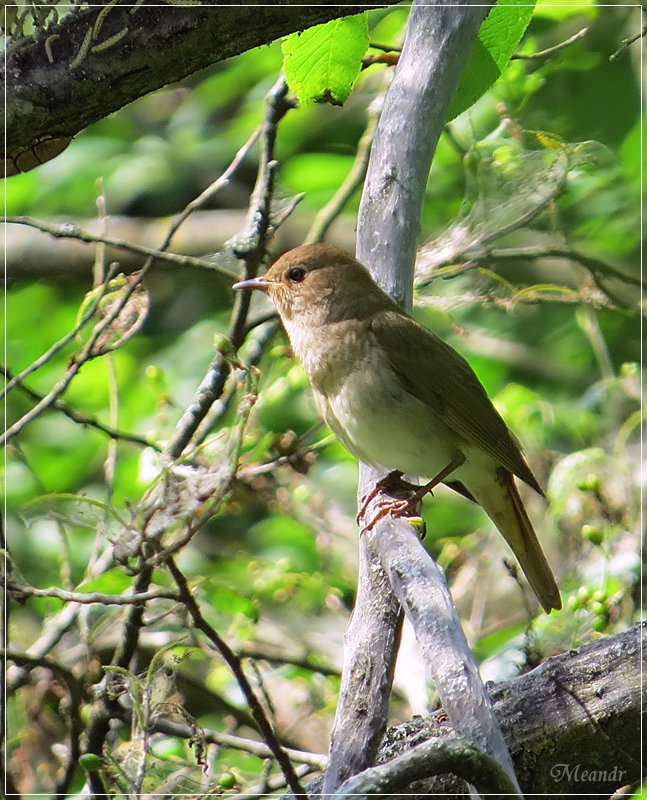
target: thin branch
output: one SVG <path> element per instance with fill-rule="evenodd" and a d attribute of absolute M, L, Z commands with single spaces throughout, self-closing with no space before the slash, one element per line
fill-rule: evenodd
<path fill-rule="evenodd" d="M 52 408 L 56 409 L 73 421 L 82 425 L 95 428 L 115 440 L 125 441 L 144 446 L 160 452 L 162 448 L 154 442 L 144 437 L 115 429 L 100 422 L 95 418 L 89 416 L 75 409 L 68 404 L 60 400 L 52 402 Z M 0 372 L 13 381 L 13 387 L 18 389 L 35 402 L 42 402 L 44 396 L 26 386 L 11 375 L 11 371 L 0 364 Z"/>
<path fill-rule="evenodd" d="M 239 793 L 227 795 L 227 800 L 261 800 L 261 798 L 267 798 L 270 792 L 274 793 L 288 786 L 285 780 L 281 775 L 276 775 L 245 787 L 244 791 Z M 299 778 L 304 777 L 313 772 L 312 767 L 303 764 L 295 769 L 295 773 Z"/>
<path fill-rule="evenodd" d="M 614 278 L 636 286 L 643 286 L 641 279 L 620 271 L 608 263 L 599 259 L 569 248 L 549 247 L 545 248 L 525 247 L 518 248 L 489 249 L 485 257 L 501 261 L 525 258 L 532 260 L 544 258 L 561 258 L 575 261 L 588 269 L 594 276 Z"/>
<path fill-rule="evenodd" d="M 200 736 L 208 743 L 212 743 L 225 748 L 243 751 L 264 759 L 274 758 L 274 753 L 265 743 L 208 729 L 200 728 Z M 155 719 L 152 724 L 153 731 L 181 738 L 189 739 L 195 736 L 195 729 L 191 726 L 163 719 Z M 285 752 L 292 761 L 308 765 L 321 770 L 325 769 L 328 760 L 326 755 L 307 752 L 291 748 L 284 748 Z"/>
<path fill-rule="evenodd" d="M 72 672 L 59 664 L 44 657 L 37 657 L 16 651 L 3 649 L 1 653 L 2 657 L 12 661 L 26 669 L 30 670 L 38 667 L 47 669 L 66 686 L 70 699 L 69 707 L 70 733 L 70 743 L 66 767 L 61 777 L 57 780 L 55 789 L 54 800 L 61 800 L 68 796 L 68 791 L 75 774 L 81 752 L 80 747 L 80 741 L 83 730 L 83 722 L 81 716 L 81 707 L 85 698 L 82 686 Z"/>
<path fill-rule="evenodd" d="M 72 592 L 53 587 L 42 589 L 18 583 L 10 579 L 7 582 L 7 589 L 16 601 L 23 602 L 29 598 L 54 598 L 66 603 L 76 603 L 84 605 L 99 604 L 108 606 L 113 605 L 121 606 L 142 605 L 152 600 L 165 599 L 180 602 L 177 593 L 166 590 L 153 590 L 132 595 L 112 595 L 99 592 Z"/>
<path fill-rule="evenodd" d="M 214 402 L 196 430 L 194 436 L 194 443 L 196 447 L 200 446 L 206 439 L 209 433 L 217 428 L 230 407 L 235 393 L 235 388 L 230 380 L 230 388 Z M 271 345 L 280 327 L 276 312 L 262 321 L 271 323 L 246 343 L 246 357 L 245 366 L 248 371 L 257 366 L 263 355 Z M 251 326 L 247 323 L 243 337 L 247 340 L 248 334 L 257 326 Z"/>
<path fill-rule="evenodd" d="M 0 399 L 3 397 L 21 381 L 37 370 L 46 363 L 66 346 L 80 331 L 90 320 L 96 312 L 103 298 L 109 289 L 108 282 L 114 275 L 116 270 L 113 270 L 108 273 L 102 292 L 99 292 L 97 296 L 91 304 L 88 310 L 72 329 L 60 339 L 52 345 L 49 349 L 26 368 L 16 375 L 12 377 L 0 392 Z"/>
<path fill-rule="evenodd" d="M 229 492 L 233 483 L 236 470 L 235 464 L 228 477 L 223 480 L 217 491 L 210 495 L 202 513 L 186 527 L 185 533 L 173 540 L 171 544 L 155 554 L 148 557 L 145 564 L 150 568 L 158 567 L 166 562 L 168 558 L 176 554 L 186 546 L 212 517 L 216 509 Z"/>
<path fill-rule="evenodd" d="M 557 44 L 540 51 L 528 54 L 516 53 L 511 56 L 511 60 L 516 59 L 530 60 L 543 58 L 551 55 L 575 43 L 585 37 L 589 33 L 589 28 L 585 27 L 565 40 Z"/>
<path fill-rule="evenodd" d="M 237 279 L 240 277 L 239 273 L 209 259 L 195 257 L 166 252 L 158 248 L 153 248 L 104 235 L 90 233 L 71 223 L 56 225 L 25 216 L 6 217 L 6 223 L 26 225 L 47 233 L 56 238 L 74 239 L 86 243 L 99 243 L 157 260 L 167 261 L 182 267 L 192 267 L 217 271 L 228 277 Z"/>
<path fill-rule="evenodd" d="M 319 673 L 325 676 L 335 677 L 339 677 L 340 673 L 339 669 L 321 664 L 306 655 L 293 653 L 293 654 L 278 651 L 270 646 L 257 642 L 249 642 L 238 648 L 239 656 L 247 658 L 266 661 L 272 664 L 285 664 L 314 672 Z"/>
<path fill-rule="evenodd" d="M 78 373 L 84 364 L 96 357 L 95 347 L 104 333 L 108 329 L 121 313 L 139 286 L 139 280 L 151 266 L 153 259 L 149 259 L 139 272 L 138 280 L 132 282 L 123 293 L 119 301 L 115 302 L 109 313 L 96 325 L 79 355 L 74 356 L 68 364 L 64 377 L 28 412 L 19 420 L 7 429 L 0 437 L 0 446 L 4 445 L 11 438 L 19 433 L 25 426 L 31 422 L 63 395 L 71 382 Z M 108 286 L 108 281 L 104 285 L 104 292 Z"/>
<path fill-rule="evenodd" d="M 250 708 L 252 714 L 264 739 L 278 763 L 291 789 L 298 800 L 308 800 L 307 795 L 301 785 L 287 754 L 280 744 L 266 714 L 244 672 L 241 660 L 203 616 L 183 574 L 178 568 L 173 559 L 169 558 L 166 564 L 179 589 L 180 599 L 187 609 L 196 628 L 203 632 L 220 653 L 232 672 Z"/>
<path fill-rule="evenodd" d="M 361 187 L 367 171 L 371 148 L 383 103 L 383 95 L 380 95 L 371 103 L 366 128 L 359 142 L 355 158 L 350 171 L 333 197 L 317 214 L 307 235 L 304 240 L 304 245 L 323 241 L 330 227 L 357 190 Z"/>
<path fill-rule="evenodd" d="M 160 250 L 166 250 L 178 229 L 193 212 L 198 209 L 221 189 L 228 185 L 236 171 L 258 138 L 263 128 L 259 125 L 239 150 L 226 170 L 199 195 L 187 204 L 183 211 L 178 215 L 172 223 Z"/>
<path fill-rule="evenodd" d="M 458 738 L 450 739 L 432 738 L 380 766 L 371 767 L 349 779 L 339 787 L 335 794 L 335 800 L 358 800 L 380 794 L 388 795 L 405 788 L 413 781 L 448 773 L 456 775 L 483 792 L 502 794 L 519 798 L 519 791 L 503 769 L 495 759 L 467 740 Z"/>
<path fill-rule="evenodd" d="M 273 157 L 277 128 L 280 121 L 293 104 L 287 99 L 287 86 L 282 75 L 267 95 L 265 113 L 261 128 L 261 154 L 256 184 L 253 191 L 246 223 L 244 230 L 230 241 L 230 247 L 239 258 L 244 261 L 244 277 L 252 277 L 256 274 L 265 256 L 268 233 L 270 229 L 271 201 L 277 164 Z M 209 367 L 191 403 L 178 423 L 175 433 L 165 448 L 166 455 L 173 460 L 177 459 L 185 449 L 214 402 L 221 396 L 230 370 L 229 361 L 219 353 Z M 227 337 L 235 353 L 243 343 L 246 335 L 250 298 L 250 291 L 237 294 L 232 321 Z"/>
<path fill-rule="evenodd" d="M 120 706 L 118 700 L 105 693 L 94 704 L 86 729 L 84 752 L 101 755 L 106 737 L 109 731 L 111 719 L 119 716 Z M 127 669 L 136 651 L 142 626 L 145 604 L 133 603 L 127 611 L 123 629 L 123 635 L 112 657 L 111 665 Z M 154 570 L 146 564 L 144 558 L 140 558 L 141 570 L 137 577 L 134 588 L 134 594 L 147 595 Z M 96 795 L 102 796 L 106 794 L 101 774 L 94 770 L 89 773 L 89 780 L 92 791 Z"/>
<path fill-rule="evenodd" d="M 613 53 L 609 57 L 609 61 L 613 61 L 617 59 L 628 47 L 639 39 L 644 37 L 647 33 L 647 26 L 645 26 L 640 33 L 634 35 L 630 37 L 623 39 L 621 43 L 619 48 Z M 643 11 L 644 9 L 644 3 L 643 5 Z"/>
<path fill-rule="evenodd" d="M 479 268 L 479 264 L 491 261 L 498 262 L 517 261 L 521 259 L 535 260 L 554 258 L 570 260 L 580 264 L 589 271 L 597 289 L 619 307 L 627 307 L 628 303 L 611 290 L 605 281 L 616 280 L 629 285 L 641 287 L 644 285 L 640 278 L 621 271 L 606 262 L 573 249 L 560 247 L 539 247 L 493 248 L 489 247 L 477 248 L 470 246 L 464 250 L 453 253 L 449 258 L 430 267 L 425 265 L 422 277 L 415 283 L 418 288 L 427 286 L 436 278 L 451 278 L 471 270 Z M 557 299 L 564 302 L 580 302 L 584 299 L 592 303 L 596 302 L 594 298 L 584 298 L 582 288 L 577 294 L 566 287 L 560 287 L 564 294 Z M 523 290 L 525 300 L 537 300 L 529 292 L 535 290 L 541 300 L 540 291 L 546 287 L 540 285 Z M 488 238 L 492 240 L 498 238 L 498 233 Z M 519 293 L 514 299 L 519 299 Z"/>

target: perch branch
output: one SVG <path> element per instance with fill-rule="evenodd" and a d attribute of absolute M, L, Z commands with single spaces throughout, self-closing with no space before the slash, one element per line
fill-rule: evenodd
<path fill-rule="evenodd" d="M 413 290 L 413 271 L 422 205 L 433 154 L 454 92 L 481 23 L 488 11 L 488 6 L 448 2 L 431 7 L 416 1 L 412 7 L 403 49 L 385 100 L 373 143 L 359 214 L 357 252 L 358 258 L 369 266 L 376 281 L 404 307 L 410 310 Z M 388 637 L 388 631 L 383 629 L 378 637 L 373 633 L 366 646 L 345 650 L 344 674 L 380 674 L 382 682 L 367 707 L 377 713 L 363 714 L 350 735 L 344 735 L 344 720 L 366 710 L 366 700 L 356 707 L 350 694 L 340 696 L 331 739 L 330 762 L 324 781 L 324 793 L 334 793 L 344 780 L 371 762 L 374 752 L 367 744 L 375 741 L 386 720 L 382 696 L 390 691 L 393 665 L 398 645 L 398 636 Z M 352 619 L 359 629 L 373 618 L 378 624 L 393 625 L 394 592 L 390 587 L 373 597 L 358 595 Z M 360 584 L 370 585 L 383 568 L 375 552 L 368 551 L 366 537 L 360 538 Z M 361 464 L 359 498 L 367 495 L 380 473 Z M 505 769 L 512 772 L 508 753 L 497 744 L 493 749 Z M 389 642 L 389 647 L 376 650 L 372 646 L 375 641 Z M 409 536 L 417 541 L 415 530 L 401 522 L 409 531 Z"/>

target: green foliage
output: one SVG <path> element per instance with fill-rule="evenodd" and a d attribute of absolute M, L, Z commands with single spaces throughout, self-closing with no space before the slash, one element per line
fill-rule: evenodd
<path fill-rule="evenodd" d="M 478 38 L 473 48 L 458 86 L 449 113 L 449 119 L 453 119 L 467 109 L 493 85 L 505 68 L 521 39 L 530 21 L 533 11 L 533 4 L 517 0 L 497 0 L 480 29 Z"/>
<path fill-rule="evenodd" d="M 361 14 L 335 20 L 286 37 L 281 45 L 284 56 L 284 68 L 288 84 L 302 103 L 315 102 L 328 102 L 340 106 L 347 100 L 360 72 L 362 57 L 366 52 L 369 43 L 367 14 Z"/>
<path fill-rule="evenodd" d="M 146 591 L 160 595 L 146 602 L 135 660 L 123 671 L 106 669 L 126 637 L 132 606 L 114 605 L 136 591 L 142 552 L 172 554 L 206 620 L 243 657 L 245 671 L 286 742 L 324 753 L 338 689 L 339 644 L 353 604 L 356 580 L 355 460 L 318 423 L 307 381 L 280 331 L 271 332 L 267 305 L 253 305 L 248 338 L 235 355 L 231 348 L 233 295 L 228 279 L 212 270 L 157 265 L 143 281 L 150 304 L 147 320 L 128 337 L 118 331 L 87 360 L 58 400 L 9 440 L 4 475 L 10 581 L 43 590 L 46 596 L 16 595 L 10 606 L 11 650 L 37 652 L 64 671 L 12 664 L 8 676 L 8 767 L 24 795 L 54 794 L 70 745 L 70 719 L 84 732 L 107 684 L 126 711 L 100 753 L 84 753 L 68 793 L 81 793 L 88 773 L 98 773 L 114 796 L 130 796 L 139 771 L 146 774 L 141 791 L 157 794 L 255 792 L 264 779 L 265 759 L 229 745 L 206 745 L 204 732 L 253 738 L 253 722 L 232 672 L 192 621 L 163 558 L 154 564 Z M 550 502 L 523 495 L 559 579 L 565 609 L 548 617 L 525 606 L 526 594 L 503 564 L 510 554 L 479 508 L 444 487 L 425 501 L 426 545 L 443 565 L 485 676 L 496 681 L 592 638 L 623 630 L 639 617 L 639 435 L 642 418 L 639 374 L 640 130 L 638 83 L 629 52 L 609 63 L 633 18 L 627 8 L 538 4 L 521 43 L 530 9 L 498 4 L 482 31 L 481 49 L 502 76 L 474 105 L 451 123 L 438 148 L 425 199 L 421 240 L 426 243 L 418 263 L 416 317 L 467 356 L 502 414 L 520 439 Z M 219 65 L 190 80 L 133 104 L 81 134 L 57 160 L 6 181 L 7 213 L 40 217 L 72 215 L 86 227 L 99 195 L 108 207 L 108 232 L 126 214 L 139 242 L 147 239 L 140 219 L 178 213 L 226 168 L 263 117 L 263 101 L 281 67 L 280 45 L 274 44 Z M 329 51 L 322 87 L 353 91 L 342 109 L 313 103 L 292 109 L 277 128 L 277 209 L 298 192 L 307 195 L 271 244 L 272 251 L 300 243 L 315 214 L 335 193 L 352 166 L 369 107 L 384 85 L 382 65 L 342 79 L 331 58 L 344 50 L 347 24 L 370 29 L 372 42 L 395 48 L 401 44 L 406 13 L 399 7 L 345 20 L 323 40 Z M 12 374 L 35 367 L 7 396 L 7 424 L 15 424 L 67 374 L 95 329 L 98 314 L 40 365 L 35 361 L 66 336 L 99 296 L 91 265 L 125 257 L 90 245 L 83 261 L 49 237 L 40 266 L 27 259 L 40 234 L 31 231 L 7 291 L 6 352 Z M 229 373 L 198 443 L 173 466 L 161 456 L 218 352 L 225 352 Z M 203 217 L 211 234 L 243 219 L 256 177 L 258 149 L 253 149 Z M 358 191 L 331 227 L 329 240 L 352 247 Z M 509 60 L 513 50 L 527 55 L 565 41 L 581 23 L 591 26 L 591 34 L 546 58 Z M 97 304 L 100 314 L 125 297 L 127 283 L 120 277 Z M 464 91 L 475 101 L 492 77 L 483 66 Z M 184 725 L 186 736 L 146 730 L 147 719 Z M 103 603 L 69 603 L 60 592 L 105 595 Z M 73 678 L 81 696 L 78 718 L 64 676 Z M 357 30 L 352 70 L 359 70 L 364 33 Z M 393 699 L 392 720 L 410 716 L 405 701 Z M 157 246 L 169 227 L 166 219 L 147 242 Z M 268 777 L 281 781 L 273 761 Z"/>

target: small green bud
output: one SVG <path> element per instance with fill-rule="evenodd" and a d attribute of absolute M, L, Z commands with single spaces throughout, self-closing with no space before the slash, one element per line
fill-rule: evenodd
<path fill-rule="evenodd" d="M 591 589 L 587 586 L 580 586 L 577 591 L 577 596 L 578 600 L 582 603 L 586 603 L 590 599 L 591 593 Z"/>
<path fill-rule="evenodd" d="M 608 626 L 608 621 L 606 617 L 596 617 L 592 624 L 593 630 L 599 633 L 605 632 Z"/>
<path fill-rule="evenodd" d="M 598 492 L 600 491 L 601 483 L 599 476 L 593 473 L 589 473 L 584 479 L 578 482 L 577 486 L 581 491 Z"/>
<path fill-rule="evenodd" d="M 220 776 L 218 780 L 218 784 L 221 788 L 226 789 L 233 789 L 237 782 L 235 775 L 231 772 L 225 772 Z"/>
<path fill-rule="evenodd" d="M 640 371 L 638 363 L 634 362 L 626 362 L 621 365 L 620 373 L 621 377 L 634 377 L 638 375 Z"/>
<path fill-rule="evenodd" d="M 95 754 L 91 753 L 87 753 L 80 756 L 79 763 L 86 772 L 95 772 L 103 768 L 103 762 L 101 758 Z"/>
<path fill-rule="evenodd" d="M 596 546 L 600 546 L 604 540 L 605 535 L 603 530 L 594 526 L 586 524 L 581 527 L 581 535 L 592 544 Z"/>
<path fill-rule="evenodd" d="M 575 593 L 569 596 L 567 602 L 568 608 L 572 610 L 576 610 L 581 607 L 581 602 Z"/>

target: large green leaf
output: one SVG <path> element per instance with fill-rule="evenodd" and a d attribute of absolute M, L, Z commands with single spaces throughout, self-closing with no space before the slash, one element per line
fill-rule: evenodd
<path fill-rule="evenodd" d="M 347 99 L 361 70 L 361 61 L 369 45 L 367 14 L 360 14 L 331 21 L 288 36 L 283 40 L 284 70 L 288 84 L 301 103 L 324 102 L 340 105 Z"/>
<path fill-rule="evenodd" d="M 493 7 L 481 27 L 477 41 L 474 45 L 450 108 L 449 119 L 453 119 L 472 105 L 490 88 L 499 77 L 513 54 L 529 23 L 535 4 L 526 0 L 498 0 L 497 4 Z"/>

